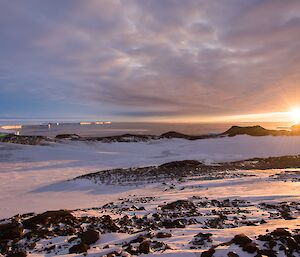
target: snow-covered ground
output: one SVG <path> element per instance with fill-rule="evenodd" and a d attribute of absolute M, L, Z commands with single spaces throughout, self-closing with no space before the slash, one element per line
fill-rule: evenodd
<path fill-rule="evenodd" d="M 29 146 L 9 144 L 0 144 L 0 218 L 7 217 L 20 213 L 35 211 L 40 212 L 50 209 L 69 208 L 77 208 L 97 206 L 135 191 L 135 189 L 129 189 L 122 187 L 103 188 L 91 189 L 89 185 L 66 183 L 64 181 L 79 175 L 110 168 L 154 165 L 176 160 L 193 159 L 203 161 L 207 163 L 225 161 L 240 160 L 255 157 L 264 157 L 300 154 L 300 137 L 260 137 L 238 136 L 237 137 L 191 141 L 180 139 L 170 139 L 146 142 L 130 143 L 70 142 L 45 146 Z"/>
<path fill-rule="evenodd" d="M 221 228 L 202 227 L 207 221 L 219 216 L 210 216 L 210 212 L 215 208 L 213 206 L 200 208 L 201 215 L 195 218 L 200 224 L 191 225 L 184 228 L 168 229 L 162 229 L 162 232 L 171 233 L 172 237 L 162 240 L 172 249 L 161 252 L 144 255 L 143 256 L 197 256 L 204 250 L 208 249 L 210 245 L 216 245 L 230 241 L 236 234 L 245 234 L 253 239 L 269 231 L 271 232 L 277 228 L 295 229 L 299 229 L 300 221 L 300 182 L 282 181 L 269 179 L 276 171 L 270 170 L 268 171 L 248 171 L 243 173 L 255 176 L 233 179 L 228 179 L 205 181 L 195 181 L 191 180 L 163 185 L 150 185 L 145 188 L 130 192 L 129 199 L 152 197 L 154 199 L 145 204 L 137 204 L 137 208 L 141 206 L 145 207 L 145 211 L 122 211 L 121 214 L 136 215 L 140 217 L 146 214 L 150 216 L 167 203 L 171 203 L 181 200 L 190 200 L 197 202 L 216 200 L 221 202 L 225 199 L 236 200 L 242 202 L 237 213 L 228 206 L 214 209 L 229 214 L 228 214 L 224 226 Z M 294 219 L 288 220 L 282 219 L 276 217 L 269 220 L 269 216 L 274 210 L 268 211 L 258 206 L 263 203 L 276 204 L 283 202 L 286 203 L 298 202 L 297 209 L 293 213 Z M 94 245 L 94 249 L 90 250 L 88 256 L 95 257 L 112 251 L 102 248 L 106 245 L 110 245 L 113 249 L 115 243 L 117 247 L 121 242 L 124 242 L 124 234 L 120 234 L 116 233 L 113 238 L 106 235 Z M 235 245 L 217 247 L 214 256 L 219 257 L 227 256 L 228 251 L 232 251 L 239 254 L 239 256 L 253 256 L 256 254 L 250 254 L 242 251 L 241 248 Z M 194 250 L 192 242 L 194 238 L 199 233 L 211 233 L 212 244 L 206 243 L 202 246 L 197 246 Z M 74 212 L 78 215 L 97 215 L 98 212 L 93 210 Z M 240 218 L 245 220 L 245 225 L 240 224 L 232 227 L 235 219 L 239 220 Z M 125 199 L 121 198 L 121 200 L 113 203 L 121 208 L 127 207 L 122 203 Z M 256 225 L 246 225 L 249 221 L 254 222 Z M 266 224 L 260 224 L 260 220 L 266 220 Z M 286 256 L 281 254 L 277 256 Z M 127 206 L 131 206 L 130 202 Z"/>
<path fill-rule="evenodd" d="M 299 229 L 300 207 L 300 176 L 295 168 L 288 172 L 284 170 L 250 171 L 232 171 L 234 176 L 213 177 L 209 180 L 199 177 L 133 186 L 99 185 L 86 178 L 68 181 L 77 176 L 105 169 L 158 165 L 166 162 L 191 159 L 202 161 L 208 164 L 216 162 L 240 160 L 256 157 L 264 157 L 300 154 L 300 137 L 260 137 L 238 136 L 238 137 L 192 141 L 177 139 L 132 143 L 69 142 L 52 144 L 45 146 L 30 146 L 10 144 L 0 144 L 0 218 L 10 217 L 18 213 L 37 212 L 62 209 L 79 209 L 72 214 L 79 218 L 85 216 L 102 218 L 103 214 L 108 214 L 115 218 L 127 215 L 133 220 L 140 217 L 153 222 L 153 214 L 160 214 L 160 222 L 171 217 L 183 218 L 185 223 L 191 218 L 197 222 L 170 229 L 160 223 L 152 232 L 151 244 L 161 242 L 162 249 L 167 245 L 172 249 L 158 250 L 151 254 L 140 256 L 155 256 L 159 254 L 166 256 L 198 256 L 213 245 L 228 242 L 237 234 L 243 233 L 257 242 L 259 248 L 263 248 L 263 242 L 256 239 L 257 235 L 263 235 L 283 226 L 293 233 Z M 99 240 L 91 246 L 87 256 L 102 256 L 113 251 L 123 251 L 123 256 L 127 256 L 124 244 L 144 234 L 137 224 L 131 227 L 132 231 L 127 233 L 121 231 L 102 233 Z M 68 255 L 70 247 L 78 243 L 78 238 L 72 241 L 72 236 L 52 236 L 37 240 L 30 256 L 53 255 Z M 237 253 L 241 256 L 254 256 L 235 244 L 217 246 L 214 256 L 226 256 L 229 251 Z M 186 206 L 179 212 L 175 209 L 164 212 L 162 206 L 179 200 L 188 201 L 198 207 L 190 210 Z M 157 239 L 157 232 L 170 233 L 171 237 Z M 208 240 L 201 238 L 202 233 L 212 233 Z M 278 246 L 273 249 L 278 251 L 280 256 L 285 256 Z M 100 207 L 95 209 L 83 209 L 90 207 Z M 138 247 L 139 243 L 129 243 Z M 111 202 L 106 208 L 102 206 Z M 143 208 L 138 210 L 133 208 Z"/>
<path fill-rule="evenodd" d="M 267 234 L 279 228 L 284 228 L 288 231 L 298 231 L 300 223 L 300 182 L 294 182 L 286 176 L 283 181 L 273 176 L 279 171 L 273 170 L 267 171 L 246 171 L 240 172 L 251 176 L 237 178 L 210 180 L 192 179 L 147 185 L 142 188 L 123 188 L 128 191 L 122 197 L 119 193 L 115 194 L 113 188 L 105 187 L 99 190 L 99 185 L 84 179 L 69 183 L 70 188 L 57 190 L 70 190 L 79 186 L 84 187 L 93 194 L 99 194 L 100 202 L 107 203 L 111 200 L 110 194 L 115 196 L 113 202 L 95 209 L 85 209 L 77 210 L 72 213 L 76 218 L 89 217 L 93 220 L 108 215 L 114 219 L 128 217 L 128 228 L 122 231 L 108 232 L 101 231 L 100 239 L 91 244 L 87 254 L 77 255 L 93 257 L 104 256 L 115 251 L 120 252 L 120 256 L 130 256 L 126 250 L 129 244 L 139 249 L 141 241 L 133 242 L 140 236 L 147 236 L 143 240 L 152 242 L 154 252 L 140 256 L 155 256 L 159 255 L 172 257 L 181 256 L 201 256 L 202 252 L 216 245 L 214 257 L 226 257 L 228 252 L 233 252 L 242 257 L 255 257 L 257 252 L 249 253 L 241 247 L 234 243 L 223 245 L 219 244 L 230 242 L 237 234 L 246 234 L 249 238 L 257 243 L 257 247 L 261 249 L 267 249 L 266 242 L 258 240 L 258 236 Z M 70 249 L 81 241 L 72 234 L 65 236 L 50 236 L 39 238 L 30 254 L 31 257 L 60 255 L 61 256 L 75 256 L 69 253 Z M 168 227 L 160 223 L 163 219 L 193 221 L 182 227 Z M 177 201 L 185 201 L 196 206 L 196 210 L 184 207 Z M 273 250 L 279 254 L 274 256 L 286 256 L 277 243 Z M 148 236 L 147 220 L 156 225 L 150 230 L 152 235 Z M 99 230 L 103 229 L 102 222 L 97 220 L 91 227 L 100 226 Z M 165 210 L 163 209 L 166 205 L 174 202 L 178 204 Z M 282 211 L 287 209 L 292 218 L 286 218 Z M 169 234 L 170 236 L 161 238 L 156 235 L 160 233 Z M 209 235 L 209 240 L 202 240 L 202 234 Z M 160 242 L 162 250 L 155 248 Z M 134 220 L 141 218 L 141 221 L 135 224 Z M 153 218 L 158 214 L 159 221 Z M 295 251 L 293 256 L 300 256 Z M 87 224 L 82 224 L 81 227 L 87 227 Z M 118 225 L 124 224 L 119 221 Z"/>

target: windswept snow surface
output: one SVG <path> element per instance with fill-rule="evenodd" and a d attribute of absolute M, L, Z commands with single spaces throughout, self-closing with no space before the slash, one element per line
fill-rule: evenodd
<path fill-rule="evenodd" d="M 51 209 L 71 209 L 98 206 L 126 195 L 145 192 L 144 189 L 128 187 L 105 186 L 99 187 L 88 183 L 69 182 L 65 181 L 79 175 L 110 168 L 154 165 L 176 160 L 193 159 L 203 161 L 207 163 L 238 160 L 256 157 L 262 157 L 292 155 L 300 154 L 300 137 L 260 137 L 238 136 L 239 137 L 191 141 L 180 139 L 170 139 L 146 142 L 132 143 L 71 142 L 53 144 L 46 146 L 28 146 L 9 144 L 0 144 L 0 219 L 20 213 L 31 212 L 40 212 Z M 223 182 L 227 185 L 219 185 L 217 193 L 225 193 L 239 195 L 247 186 L 247 181 L 237 185 Z M 265 190 L 250 189 L 259 197 Z M 284 190 L 278 193 L 286 196 L 288 191 Z M 298 186 L 292 190 L 300 191 Z"/>

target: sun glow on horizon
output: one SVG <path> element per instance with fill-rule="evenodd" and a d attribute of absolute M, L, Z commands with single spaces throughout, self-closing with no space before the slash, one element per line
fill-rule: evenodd
<path fill-rule="evenodd" d="M 291 118 L 292 122 L 297 123 L 299 123 L 300 121 L 300 107 L 296 107 L 292 109 L 289 113 L 289 114 Z"/>
<path fill-rule="evenodd" d="M 300 123 L 300 107 L 296 107 L 289 110 L 291 111 L 274 112 L 258 113 L 253 113 L 234 115 L 212 116 L 203 116 L 201 117 L 197 116 L 183 117 L 177 118 L 173 120 L 164 118 L 163 121 L 172 122 L 177 122 L 192 123 L 196 122 L 221 123 L 227 122 L 231 123 L 234 122 L 238 123 L 239 122 L 283 122 L 288 123 L 292 125 Z"/>

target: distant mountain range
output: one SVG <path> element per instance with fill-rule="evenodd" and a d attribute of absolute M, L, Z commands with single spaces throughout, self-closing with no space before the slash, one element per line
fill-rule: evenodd
<path fill-rule="evenodd" d="M 113 142 L 143 142 L 151 140 L 168 139 L 176 139 L 196 140 L 213 138 L 232 137 L 240 135 L 259 136 L 300 136 L 300 124 L 292 126 L 290 130 L 272 130 L 266 129 L 259 125 L 243 127 L 239 126 L 233 126 L 225 132 L 217 134 L 189 135 L 173 131 L 171 131 L 164 133 L 159 136 L 155 135 L 124 134 L 123 135 L 102 137 L 82 137 L 76 134 L 58 134 L 55 138 L 51 138 L 43 136 L 29 136 L 9 134 L 7 135 L 2 135 L 0 138 L 0 142 L 35 145 L 47 144 L 47 142 L 59 142 L 64 140 L 81 141 L 96 141 L 108 143 Z"/>

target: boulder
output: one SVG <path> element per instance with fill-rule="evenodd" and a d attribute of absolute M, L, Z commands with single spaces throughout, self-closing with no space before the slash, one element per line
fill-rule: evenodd
<path fill-rule="evenodd" d="M 212 257 L 214 255 L 215 251 L 213 248 L 210 249 L 201 253 L 201 257 Z"/>
<path fill-rule="evenodd" d="M 300 246 L 293 237 L 286 237 L 286 243 L 289 249 L 292 250 L 300 250 Z"/>
<path fill-rule="evenodd" d="M 151 246 L 151 241 L 149 240 L 145 241 L 143 241 L 138 247 L 138 251 L 141 253 L 148 254 L 152 251 Z"/>
<path fill-rule="evenodd" d="M 184 219 L 178 219 L 173 221 L 171 220 L 166 220 L 162 222 L 162 225 L 166 228 L 170 229 L 171 228 L 185 228 L 185 224 L 186 220 Z"/>
<path fill-rule="evenodd" d="M 0 224 L 0 240 L 12 240 L 21 237 L 23 234 L 24 229 L 19 225 L 21 224 L 15 223 L 9 223 L 5 224 Z"/>
<path fill-rule="evenodd" d="M 261 257 L 261 256 L 276 257 L 278 256 L 278 252 L 270 249 L 262 249 L 264 250 L 259 250 L 257 256 Z"/>
<path fill-rule="evenodd" d="M 89 245 L 88 245 L 84 243 L 80 243 L 80 244 L 75 245 L 70 248 L 69 251 L 70 255 L 72 253 L 83 253 L 87 252 L 90 248 Z"/>
<path fill-rule="evenodd" d="M 208 242 L 212 242 L 211 236 L 213 235 L 210 233 L 200 233 L 202 232 L 198 233 L 198 234 L 194 236 L 193 240 L 190 242 L 194 245 L 200 245 L 200 246 L 204 245 Z"/>
<path fill-rule="evenodd" d="M 177 200 L 177 201 L 169 203 L 161 207 L 162 210 L 185 210 L 196 209 L 196 207 L 193 202 L 186 200 Z"/>
<path fill-rule="evenodd" d="M 256 243 L 250 243 L 246 244 L 244 247 L 243 245 L 243 250 L 249 253 L 254 253 L 258 251 L 259 249 Z"/>
<path fill-rule="evenodd" d="M 300 245 L 300 234 L 296 235 L 294 235 L 294 238 L 296 242 Z"/>
<path fill-rule="evenodd" d="M 238 234 L 240 235 L 236 235 L 233 239 L 232 241 L 236 244 L 243 247 L 244 246 L 252 242 L 252 241 L 249 237 L 244 234 Z"/>
<path fill-rule="evenodd" d="M 101 219 L 102 227 L 110 232 L 117 232 L 120 228 L 113 220 L 109 215 L 105 215 L 101 217 Z"/>
<path fill-rule="evenodd" d="M 98 241 L 100 237 L 99 236 L 99 232 L 95 230 L 88 229 L 88 230 L 84 232 L 80 235 L 80 240 L 81 238 L 82 243 L 89 245 L 90 245 Z"/>
<path fill-rule="evenodd" d="M 269 234 L 271 234 L 271 235 L 279 237 L 284 237 L 291 236 L 291 233 L 287 230 L 283 228 L 278 228 Z"/>
<path fill-rule="evenodd" d="M 157 238 L 168 238 L 172 237 L 172 234 L 163 232 L 158 232 L 156 235 Z"/>
<path fill-rule="evenodd" d="M 228 252 L 227 256 L 230 257 L 239 257 L 239 255 L 234 252 L 230 251 L 232 252 Z"/>
<path fill-rule="evenodd" d="M 257 239 L 257 240 L 262 241 L 271 241 L 272 240 L 272 236 L 270 235 L 259 235 Z"/>
<path fill-rule="evenodd" d="M 133 245 L 128 245 L 127 249 L 126 247 L 125 250 L 125 251 L 132 255 L 137 255 L 137 249 L 132 246 Z"/>
<path fill-rule="evenodd" d="M 114 251 L 112 252 L 107 254 L 106 256 L 109 257 L 113 257 L 120 256 L 120 252 Z"/>
<path fill-rule="evenodd" d="M 22 250 L 19 251 L 11 252 L 6 255 L 8 257 L 26 257 L 27 256 L 27 252 L 25 251 L 20 251 Z"/>

